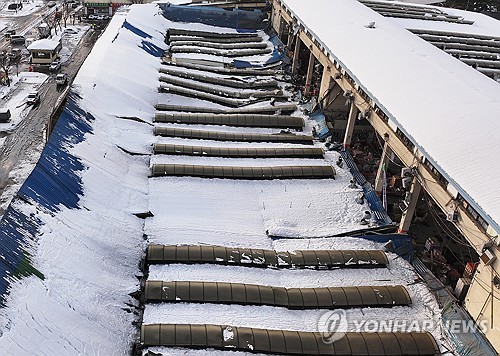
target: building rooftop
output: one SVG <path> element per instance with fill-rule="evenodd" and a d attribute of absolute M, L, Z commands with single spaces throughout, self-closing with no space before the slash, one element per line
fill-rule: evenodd
<path fill-rule="evenodd" d="M 28 46 L 27 49 L 31 51 L 42 50 L 50 50 L 50 51 L 54 50 L 60 45 L 60 41 L 56 41 L 48 39 L 43 39 L 35 41 Z"/>
<path fill-rule="evenodd" d="M 299 0 L 283 0 L 294 16 L 324 47 L 362 88 L 419 149 L 423 154 L 443 175 L 453 187 L 475 207 L 496 230 L 500 232 L 500 190 L 494 188 L 499 184 L 500 166 L 492 164 L 492 158 L 500 155 L 500 149 L 498 145 L 500 122 L 497 118 L 500 111 L 500 84 L 409 32 L 406 28 L 430 28 L 454 32 L 458 30 L 489 35 L 500 33 L 500 22 L 483 15 L 448 9 L 443 11 L 473 20 L 474 24 L 459 24 L 447 22 L 392 18 L 383 16 L 359 2 L 354 0 L 348 0 L 336 3 L 335 11 L 329 11 L 330 2 L 322 0 L 313 0 L 306 3 Z M 366 27 L 374 21 L 374 28 Z"/>
<path fill-rule="evenodd" d="M 324 144 L 315 143 L 313 147 L 325 150 L 323 158 L 236 158 L 155 154 L 151 151 L 154 144 L 219 147 L 220 152 L 231 147 L 293 149 L 290 143 L 256 143 L 215 141 L 154 135 L 153 128 L 189 129 L 231 133 L 280 134 L 281 128 L 212 125 L 201 116 L 196 123 L 156 122 L 157 104 L 188 106 L 195 109 L 221 109 L 223 105 L 195 97 L 219 87 L 184 76 L 205 73 L 196 69 L 182 69 L 161 57 L 166 48 L 165 35 L 170 28 L 237 34 L 233 29 L 195 23 L 171 21 L 162 16 L 158 4 L 132 6 L 115 14 L 76 77 L 65 108 L 37 166 L 2 219 L 0 242 L 14 251 L 0 265 L 6 277 L 0 286 L 10 292 L 1 316 L 4 326 L 0 347 L 15 354 L 127 354 L 138 333 L 134 323 L 138 321 L 154 329 L 156 323 L 233 325 L 243 331 L 247 328 L 301 331 L 308 337 L 328 330 L 327 309 L 298 310 L 270 305 L 250 305 L 192 302 L 183 296 L 168 303 L 146 303 L 143 318 L 137 316 L 139 302 L 132 297 L 140 288 L 138 277 L 143 275 L 138 265 L 148 245 L 174 245 L 176 261 L 168 260 L 168 254 L 162 253 L 163 263 L 150 263 L 147 281 L 227 283 L 260 285 L 296 295 L 289 303 L 299 300 L 295 288 L 322 288 L 318 293 L 326 295 L 324 288 L 381 286 L 385 292 L 393 286 L 403 286 L 408 293 L 403 299 L 405 305 L 363 308 L 364 302 L 344 312 L 351 323 L 347 328 L 367 320 L 441 323 L 439 307 L 432 293 L 424 283 L 416 283 L 418 276 L 407 261 L 393 253 L 384 251 L 383 242 L 351 237 L 330 237 L 337 234 L 361 228 L 360 220 L 369 206 L 354 202 L 361 189 L 348 186 L 352 177 L 348 167 L 335 165 L 340 153 L 326 150 Z M 256 180 L 210 179 L 179 175 L 202 165 L 209 166 L 211 174 L 224 174 L 222 167 L 236 167 L 240 173 L 251 167 L 294 167 L 304 174 L 318 167 L 334 168 L 336 178 Z M 439 327 L 429 327 L 429 333 L 419 335 L 445 353 L 447 342 Z M 226 57 L 191 52 L 172 59 L 227 61 Z M 173 78 L 187 86 L 197 85 L 187 96 L 173 91 L 181 85 L 171 85 L 169 90 L 157 90 Z M 154 167 L 164 164 L 184 165 L 185 170 L 165 168 L 165 176 L 153 176 Z M 299 110 L 292 114 L 305 119 L 304 132 L 289 130 L 296 134 L 312 134 L 312 122 Z M 192 262 L 202 245 L 213 258 L 206 263 Z M 271 56 L 266 55 L 234 58 L 265 65 Z M 24 256 L 29 256 L 32 277 L 20 279 L 18 266 L 28 267 Z M 151 352 L 170 354 L 182 353 L 181 349 L 153 347 Z M 259 102 L 250 96 L 251 109 L 272 105 L 268 98 Z M 342 259 L 335 268 L 323 270 L 325 258 L 331 261 Z M 269 35 L 256 30 L 257 41 L 270 44 Z M 381 291 L 362 289 L 373 300 L 380 300 Z M 256 267 L 266 250 L 268 259 L 270 268 Z M 160 68 L 175 67 L 177 74 L 159 74 Z M 223 341 L 230 343 L 232 330 L 224 328 Z M 244 95 L 247 90 L 233 89 L 225 95 Z M 399 349 L 398 343 L 389 332 L 386 341 Z M 221 79 L 237 81 L 234 74 L 218 75 Z M 224 247 L 224 258 L 216 255 L 222 248 L 212 249 L 211 244 Z M 254 76 L 244 75 L 238 81 L 254 80 Z M 206 354 L 208 350 L 192 350 L 190 354 Z M 261 80 L 273 80 L 267 73 Z M 353 296 L 362 296 L 356 287 Z M 254 344 L 245 344 L 250 352 Z M 178 288 L 185 291 L 185 283 Z"/>

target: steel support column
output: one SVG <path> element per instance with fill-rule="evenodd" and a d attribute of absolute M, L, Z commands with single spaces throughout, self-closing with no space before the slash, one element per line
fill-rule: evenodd
<path fill-rule="evenodd" d="M 304 95 L 306 96 L 310 94 L 310 91 L 313 73 L 314 71 L 314 67 L 315 57 L 312 51 L 310 53 L 309 59 L 307 72 L 305 86 Z"/>
<path fill-rule="evenodd" d="M 398 233 L 406 233 L 409 229 L 413 216 L 419 197 L 421 189 L 421 185 L 419 181 L 414 178 L 410 191 L 410 200 L 407 208 L 403 213 L 398 229 Z"/>
<path fill-rule="evenodd" d="M 389 147 L 387 142 L 384 142 L 384 145 L 381 158 L 377 172 L 376 178 L 375 181 L 375 185 L 374 189 L 380 197 L 382 191 L 383 185 L 383 169 L 387 170 L 387 167 L 389 163 L 389 153 L 391 153 L 390 147 Z"/>
<path fill-rule="evenodd" d="M 296 35 L 296 40 L 294 48 L 292 63 L 292 73 L 293 75 L 297 74 L 299 61 L 299 54 L 301 42 L 300 36 Z"/>
<path fill-rule="evenodd" d="M 321 81 L 319 93 L 318 101 L 325 99 L 324 97 L 327 92 L 329 91 L 332 84 L 333 79 L 331 75 L 331 70 L 329 66 L 323 68 L 322 78 Z M 326 98 L 325 102 L 328 102 L 328 99 Z"/>
<path fill-rule="evenodd" d="M 358 111 L 359 111 L 355 104 L 352 101 L 351 104 L 348 120 L 345 134 L 343 143 L 344 147 L 348 148 L 350 146 L 354 129 L 354 126 L 358 115 Z"/>

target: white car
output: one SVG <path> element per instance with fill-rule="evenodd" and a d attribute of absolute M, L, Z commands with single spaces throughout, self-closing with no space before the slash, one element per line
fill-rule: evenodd
<path fill-rule="evenodd" d="M 63 85 L 67 84 L 68 80 L 68 75 L 65 73 L 61 73 L 57 75 L 55 81 L 57 86 L 58 85 Z"/>
<path fill-rule="evenodd" d="M 59 60 L 55 60 L 57 61 L 54 61 L 50 64 L 49 69 L 51 71 L 58 71 L 61 67 L 61 62 Z"/>
<path fill-rule="evenodd" d="M 38 92 L 30 92 L 26 100 L 27 105 L 36 105 L 40 103 L 40 97 Z"/>

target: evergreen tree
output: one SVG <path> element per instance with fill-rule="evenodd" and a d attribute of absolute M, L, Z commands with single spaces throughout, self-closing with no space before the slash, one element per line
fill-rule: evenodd
<path fill-rule="evenodd" d="M 456 8 L 470 11 L 479 12 L 500 12 L 500 0 L 450 0 L 446 1 L 442 4 L 446 7 Z"/>

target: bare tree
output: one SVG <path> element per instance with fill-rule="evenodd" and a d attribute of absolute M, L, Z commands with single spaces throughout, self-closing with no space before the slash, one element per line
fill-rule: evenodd
<path fill-rule="evenodd" d="M 45 22 L 48 24 L 51 33 L 52 29 L 54 30 L 54 34 L 57 35 L 57 29 L 58 25 L 62 31 L 61 22 L 62 17 L 62 13 L 58 8 L 54 13 L 53 15 L 50 15 L 44 18 Z"/>
<path fill-rule="evenodd" d="M 47 24 L 48 28 L 48 32 L 43 35 L 41 33 L 41 37 L 46 38 L 51 36 L 52 30 L 56 25 L 56 23 L 54 21 L 53 16 L 49 15 L 50 16 L 46 16 L 43 20 L 44 23 Z M 57 30 L 56 33 L 57 35 Z"/>
<path fill-rule="evenodd" d="M 10 86 L 9 69 L 10 71 L 11 58 L 7 53 L 6 51 L 2 51 L 1 53 L 0 51 L 0 67 L 2 70 L 4 74 L 4 81 L 5 85 Z"/>
<path fill-rule="evenodd" d="M 19 76 L 19 66 L 21 62 L 22 56 L 21 52 L 17 52 L 15 53 L 11 53 L 10 60 L 10 65 L 16 67 L 16 76 Z"/>
<path fill-rule="evenodd" d="M 61 21 L 63 16 L 63 11 L 58 8 L 57 8 L 56 12 L 55 12 L 53 17 L 55 24 L 55 30 L 57 30 L 57 26 L 59 26 L 60 30 L 62 31 Z M 57 35 L 57 32 L 56 33 Z"/>
<path fill-rule="evenodd" d="M 67 21 L 70 16 L 71 10 L 71 8 L 69 3 L 64 3 L 63 6 L 62 15 L 62 19 L 64 23 L 64 27 L 67 27 Z"/>

